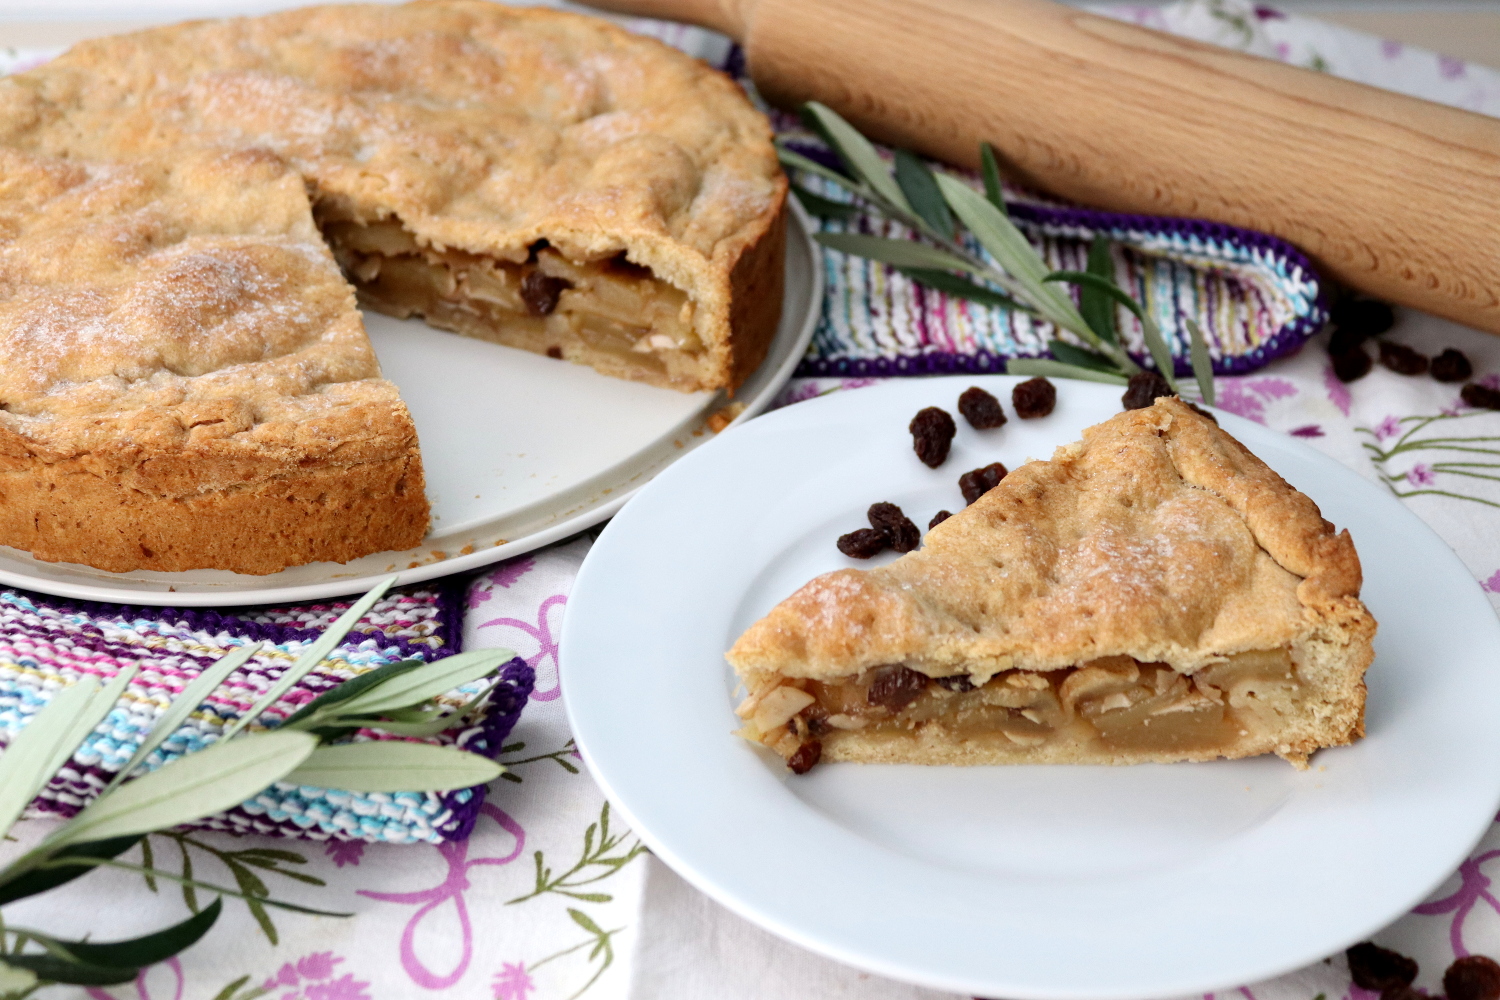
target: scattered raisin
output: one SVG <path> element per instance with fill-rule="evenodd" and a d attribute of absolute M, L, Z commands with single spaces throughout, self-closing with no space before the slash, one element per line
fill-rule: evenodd
<path fill-rule="evenodd" d="M 959 693 L 964 693 L 974 690 L 975 686 L 967 674 L 953 675 L 955 676 L 932 678 L 936 683 L 947 690 Z"/>
<path fill-rule="evenodd" d="M 1036 377 L 1016 385 L 1012 393 L 1012 404 L 1018 416 L 1023 419 L 1033 419 L 1047 416 L 1053 411 L 1056 401 L 1056 387 L 1044 377 Z"/>
<path fill-rule="evenodd" d="M 1461 389 L 1461 397 L 1464 403 L 1472 407 L 1493 410 L 1500 410 L 1500 391 L 1475 383 L 1470 383 Z"/>
<path fill-rule="evenodd" d="M 874 529 L 859 529 L 841 536 L 837 542 L 837 547 L 841 553 L 852 558 L 867 559 L 877 555 L 887 547 L 888 541 L 885 532 Z"/>
<path fill-rule="evenodd" d="M 1443 988 L 1449 1000 L 1500 1000 L 1500 963 L 1484 955 L 1470 955 L 1453 961 L 1443 976 Z"/>
<path fill-rule="evenodd" d="M 786 761 L 788 768 L 795 774 L 804 774 L 819 762 L 821 755 L 821 743 L 816 739 L 811 739 L 802 743 L 798 748 Z"/>
<path fill-rule="evenodd" d="M 802 717 L 805 722 L 807 732 L 814 737 L 820 736 L 831 730 L 831 726 L 827 722 L 828 712 L 816 703 L 803 710 Z"/>
<path fill-rule="evenodd" d="M 989 429 L 1001 427 L 1008 421 L 999 400 L 991 394 L 979 387 L 971 387 L 959 396 L 958 407 L 961 414 L 975 429 Z"/>
<path fill-rule="evenodd" d="M 940 408 L 928 407 L 918 412 L 909 424 L 909 430 L 913 437 L 914 449 L 920 460 L 930 468 L 937 468 L 946 460 L 957 427 L 950 414 Z"/>
<path fill-rule="evenodd" d="M 1440 382 L 1453 383 L 1466 381 L 1473 373 L 1472 365 L 1466 356 L 1458 349 L 1447 348 L 1431 361 L 1430 372 L 1433 378 Z"/>
<path fill-rule="evenodd" d="M 1418 375 L 1428 371 L 1429 361 L 1426 356 L 1405 345 L 1382 340 L 1379 344 L 1379 360 L 1382 365 L 1392 371 L 1404 375 Z"/>
<path fill-rule="evenodd" d="M 1362 348 L 1357 348 L 1347 353 L 1331 356 L 1332 365 L 1335 376 L 1343 383 L 1350 383 L 1364 377 L 1371 370 L 1372 362 L 1368 353 Z"/>
<path fill-rule="evenodd" d="M 867 513 L 867 517 L 872 528 L 884 533 L 890 547 L 900 553 L 911 552 L 919 546 L 921 537 L 920 529 L 904 514 L 899 506 L 885 502 L 872 504 Z"/>
<path fill-rule="evenodd" d="M 1394 324 L 1394 313 L 1391 307 L 1385 303 L 1369 299 L 1345 299 L 1331 310 L 1331 320 L 1341 330 L 1347 330 L 1354 336 L 1371 337 L 1386 333 Z"/>
<path fill-rule="evenodd" d="M 928 526 L 930 530 L 947 519 L 952 516 L 950 512 L 946 510 L 939 510 L 930 521 Z"/>
<path fill-rule="evenodd" d="M 561 347 L 553 345 L 547 348 L 546 355 L 550 358 L 559 360 L 563 359 L 563 353 Z"/>
<path fill-rule="evenodd" d="M 867 702 L 871 705 L 884 707 L 894 713 L 900 711 L 918 697 L 927 686 L 929 679 L 927 675 L 898 664 L 875 667 L 873 680 L 867 691 Z"/>
<path fill-rule="evenodd" d="M 1361 348 L 1368 338 L 1366 334 L 1357 332 L 1352 328 L 1340 327 L 1335 329 L 1329 341 L 1327 349 L 1330 355 L 1341 355 Z"/>
<path fill-rule="evenodd" d="M 1419 967 L 1414 960 L 1398 953 L 1381 947 L 1367 941 L 1355 945 L 1346 950 L 1346 955 L 1353 980 L 1361 988 L 1376 992 L 1408 986 L 1416 977 Z"/>
<path fill-rule="evenodd" d="M 550 315 L 556 308 L 562 291 L 574 287 L 568 280 L 547 275 L 538 270 L 531 270 L 522 280 L 520 293 L 530 315 L 539 317 Z"/>
<path fill-rule="evenodd" d="M 959 480 L 959 487 L 967 503 L 971 504 L 1000 483 L 1009 472 L 1003 464 L 996 462 L 984 467 L 976 469 L 962 475 Z"/>
<path fill-rule="evenodd" d="M 1130 410 L 1145 408 L 1153 405 L 1156 398 L 1175 395 L 1162 375 L 1153 370 L 1138 372 L 1130 377 L 1127 388 L 1121 399 L 1123 409 Z"/>

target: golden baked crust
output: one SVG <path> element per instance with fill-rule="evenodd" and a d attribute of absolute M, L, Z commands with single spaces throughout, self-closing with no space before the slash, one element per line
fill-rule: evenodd
<path fill-rule="evenodd" d="M 427 531 L 428 513 L 415 431 L 393 385 L 381 378 L 352 296 L 314 226 L 302 179 L 268 151 L 191 153 L 167 165 L 73 162 L 0 149 L 0 543 L 27 550 L 43 560 L 77 562 L 113 571 L 213 568 L 263 574 L 315 560 L 343 561 L 373 551 L 414 547 Z"/>
<path fill-rule="evenodd" d="M 752 694 L 745 713 L 783 682 L 818 691 L 896 664 L 932 678 L 962 677 L 979 689 L 995 678 L 1045 677 L 1096 663 L 1112 671 L 1150 667 L 1160 692 L 1172 676 L 1189 677 L 1239 658 L 1259 658 L 1264 677 L 1277 674 L 1265 655 L 1289 656 L 1298 690 L 1275 708 L 1279 720 L 1256 732 L 1239 732 L 1228 747 L 1087 748 L 959 737 L 938 722 L 891 732 L 890 727 L 826 734 L 821 741 L 826 759 L 975 763 L 1045 760 L 1118 763 L 1277 753 L 1298 764 L 1316 747 L 1346 743 L 1363 734 L 1364 672 L 1372 657 L 1373 621 L 1358 598 L 1360 566 L 1348 532 L 1336 533 L 1314 505 L 1225 432 L 1176 399 L 1159 399 L 1153 407 L 1123 413 L 1086 431 L 1082 441 L 1059 449 L 1051 461 L 1026 463 L 963 511 L 929 531 L 921 548 L 881 568 L 830 572 L 810 582 L 746 631 L 726 655 Z M 1220 697 L 1194 688 L 1183 697 Z"/>
<path fill-rule="evenodd" d="M 101 161 L 172 159 L 191 147 L 273 151 L 307 180 L 320 216 L 361 225 L 396 221 L 434 261 L 467 254 L 487 262 L 525 263 L 542 240 L 574 263 L 624 258 L 688 295 L 694 347 L 652 348 L 644 336 L 634 348 L 590 350 L 575 337 L 528 335 L 445 302 L 417 308 L 439 325 L 587 362 L 604 370 L 686 390 L 736 387 L 764 358 L 779 317 L 786 181 L 777 164 L 768 124 L 729 78 L 668 47 L 593 18 L 543 9 L 514 9 L 481 0 L 431 0 L 399 6 L 351 5 L 306 8 L 261 17 L 190 23 L 83 43 L 39 69 L 0 81 L 0 144 L 52 156 Z M 367 302 L 400 313 L 414 308 L 371 295 Z"/>

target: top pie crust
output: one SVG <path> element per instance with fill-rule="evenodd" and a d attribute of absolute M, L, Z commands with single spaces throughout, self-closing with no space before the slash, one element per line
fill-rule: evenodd
<path fill-rule="evenodd" d="M 1314 688 L 1319 706 L 1306 727 L 1254 752 L 1273 750 L 1299 761 L 1315 746 L 1344 742 L 1362 732 L 1365 671 L 1375 624 L 1359 600 L 1360 564 L 1347 531 L 1336 533 L 1314 505 L 1229 435 L 1176 399 L 1162 398 L 1151 407 L 1127 412 L 1085 431 L 1082 441 L 1058 449 L 1051 461 L 1026 463 L 969 507 L 928 532 L 920 549 L 875 570 L 837 570 L 814 579 L 746 631 L 727 655 L 755 699 L 785 679 L 843 681 L 882 665 L 899 664 L 936 679 L 964 675 L 977 687 L 1005 671 L 1052 672 L 1122 656 L 1187 675 L 1244 654 L 1286 649 Z"/>

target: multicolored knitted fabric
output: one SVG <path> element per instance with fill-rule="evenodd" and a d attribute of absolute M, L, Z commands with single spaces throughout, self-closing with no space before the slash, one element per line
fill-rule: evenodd
<path fill-rule="evenodd" d="M 1084 270 L 1091 241 L 1100 234 L 1112 240 L 1116 281 L 1147 308 L 1171 346 L 1178 374 L 1191 374 L 1186 319 L 1195 319 L 1204 331 L 1216 373 L 1243 374 L 1295 350 L 1328 321 L 1323 285 L 1307 258 L 1287 242 L 1252 230 L 1195 220 L 1111 213 L 1072 206 L 1006 187 L 1009 214 L 1055 270 Z M 822 252 L 825 280 L 824 308 L 808 353 L 796 373 L 802 376 L 888 376 L 967 372 L 1001 372 L 1008 358 L 1049 356 L 1045 344 L 1055 328 L 1027 313 L 973 303 L 918 285 L 888 266 L 825 248 Z M 821 230 L 909 238 L 910 231 L 875 214 L 863 213 L 849 220 L 817 220 Z M 782 138 L 795 151 L 836 168 L 837 160 L 787 115 L 773 115 Z M 1117 306 L 1116 322 L 1132 355 L 1148 357 L 1138 319 Z M 795 171 L 795 182 L 828 199 L 850 201 L 842 188 L 817 176 Z M 978 242 L 969 237 L 968 249 L 994 263 Z M 1069 342 L 1083 346 L 1071 333 L 1063 335 Z"/>
<path fill-rule="evenodd" d="M 33 804 L 35 810 L 71 816 L 96 795 L 127 760 L 168 705 L 205 668 L 231 649 L 258 641 L 266 643 L 254 657 L 226 680 L 174 735 L 147 759 L 151 769 L 212 743 L 223 728 L 251 706 L 318 635 L 350 606 L 341 601 L 285 608 L 218 611 L 136 608 L 58 600 L 16 590 L 0 590 L 0 736 L 7 744 L 56 691 L 87 674 L 106 682 L 130 662 L 141 668 L 113 710 Z M 436 843 L 466 838 L 476 819 L 486 790 L 483 786 L 444 793 L 368 794 L 281 783 L 228 811 L 197 824 L 210 829 L 314 839 Z M 460 588 L 428 585 L 389 593 L 362 618 L 343 644 L 260 717 L 271 727 L 329 688 L 384 664 L 409 659 L 435 660 L 458 651 L 463 600 Z M 487 711 L 475 726 L 433 740 L 495 757 L 531 692 L 534 675 L 522 659 L 504 665 Z M 476 682 L 439 699 L 455 705 L 478 693 L 486 682 Z M 356 738 L 381 739 L 389 736 L 366 730 Z"/>

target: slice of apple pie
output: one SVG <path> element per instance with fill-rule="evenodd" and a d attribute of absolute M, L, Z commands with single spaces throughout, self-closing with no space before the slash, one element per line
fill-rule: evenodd
<path fill-rule="evenodd" d="M 1349 743 L 1363 735 L 1364 673 L 1371 660 L 1375 622 L 1358 598 L 1362 572 L 1351 538 L 1322 519 L 1317 507 L 1215 424 L 1173 397 L 1089 428 L 1081 441 L 1059 449 L 1050 461 L 1028 462 L 967 508 L 930 530 L 920 549 L 878 569 L 842 569 L 812 580 L 744 633 L 727 655 L 750 693 L 737 710 L 746 723 L 740 734 L 777 750 L 799 774 L 820 760 L 941 764 L 1170 762 L 1276 753 L 1302 769 L 1314 749 Z"/>

